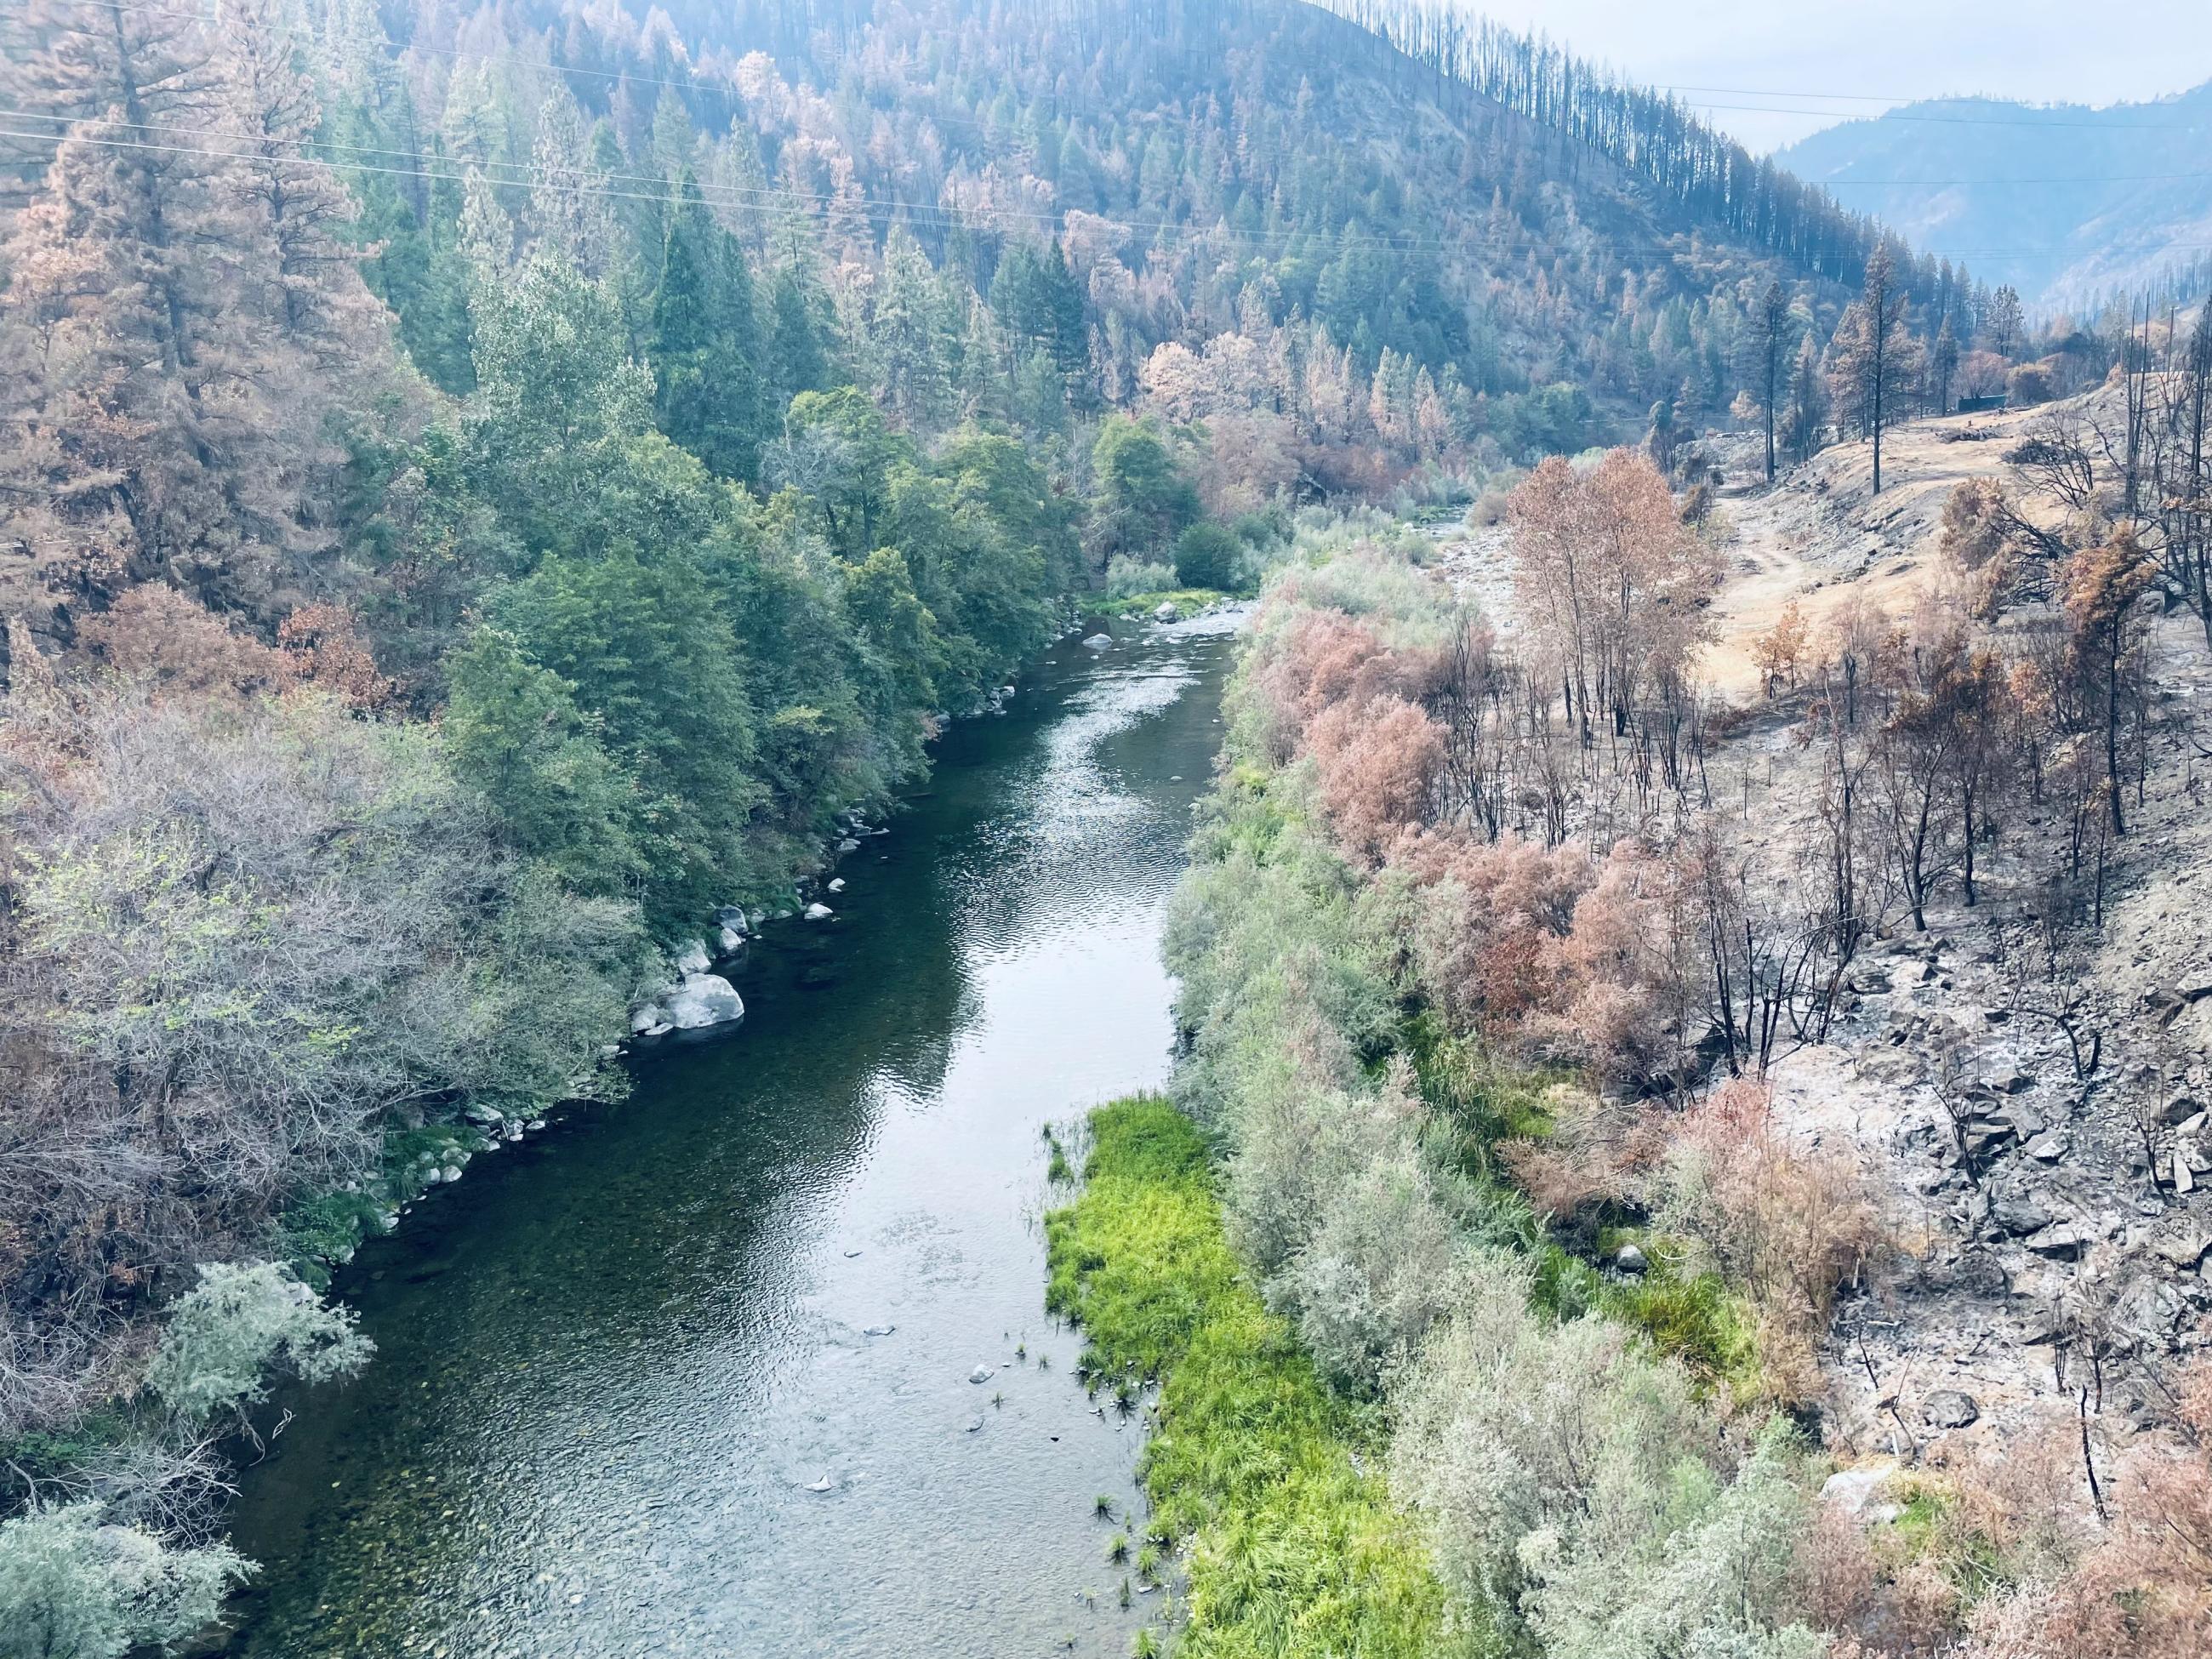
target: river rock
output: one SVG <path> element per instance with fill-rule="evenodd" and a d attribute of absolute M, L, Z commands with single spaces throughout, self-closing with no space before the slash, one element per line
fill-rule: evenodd
<path fill-rule="evenodd" d="M 992 1368 L 987 1365 L 978 1364 L 970 1373 L 969 1380 L 972 1384 L 980 1384 L 989 1380 L 994 1373 Z"/>
<path fill-rule="evenodd" d="M 1180 614 L 1178 608 L 1170 601 L 1163 601 L 1152 613 L 1155 620 L 1163 623 L 1171 623 L 1178 620 Z"/>
<path fill-rule="evenodd" d="M 726 959 L 738 954 L 744 946 L 745 936 L 742 931 L 725 926 L 718 929 L 717 944 L 720 956 Z"/>
<path fill-rule="evenodd" d="M 695 972 L 689 975 L 668 1003 L 668 1020 L 677 1029 L 695 1030 L 741 1019 L 744 1012 L 741 998 L 727 980 L 711 973 Z"/>
<path fill-rule="evenodd" d="M 1923 1405 L 1922 1418 L 1929 1426 L 1943 1429 L 1964 1428 L 1977 1421 L 1979 1416 L 1978 1403 L 1972 1396 L 1960 1390 L 1940 1390 L 1929 1395 Z"/>
<path fill-rule="evenodd" d="M 703 974 L 712 964 L 703 940 L 695 939 L 679 945 L 672 953 L 674 967 L 679 975 Z"/>
<path fill-rule="evenodd" d="M 1102 650 L 1113 645 L 1112 636 L 1101 633 L 1092 635 L 1084 639 L 1082 642 L 1085 647 L 1096 650 Z"/>
<path fill-rule="evenodd" d="M 669 1022 L 666 1010 L 658 1001 L 641 1006 L 631 1014 L 630 1026 L 634 1034 L 643 1035 L 649 1034 L 657 1027 L 664 1026 Z"/>
<path fill-rule="evenodd" d="M 834 1484 L 825 1472 L 817 1481 L 808 1484 L 805 1489 L 811 1492 L 819 1493 L 826 1493 L 834 1489 Z"/>
<path fill-rule="evenodd" d="M 830 907 L 818 902 L 809 905 L 804 914 L 806 920 L 818 922 L 830 918 L 835 913 Z"/>
<path fill-rule="evenodd" d="M 842 877 L 832 879 L 827 885 L 827 890 L 832 894 L 842 894 L 845 890 L 847 883 Z"/>
<path fill-rule="evenodd" d="M 895 1324 L 887 1323 L 864 1328 L 864 1334 L 872 1338 L 886 1336 L 893 1333 L 896 1328 Z M 847 1255 L 859 1255 L 858 1251 L 851 1251 Z"/>

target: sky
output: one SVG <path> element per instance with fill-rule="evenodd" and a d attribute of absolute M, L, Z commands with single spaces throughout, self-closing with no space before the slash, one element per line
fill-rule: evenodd
<path fill-rule="evenodd" d="M 2099 6 L 2080 0 L 1468 0 L 1468 7 L 1518 28 L 1542 31 L 1637 81 L 1680 88 L 1686 102 L 1737 106 L 1701 112 L 1754 150 L 1771 150 L 1826 125 L 1920 98 L 1972 93 L 2024 100 L 2105 104 L 2151 100 L 2212 80 L 2212 0 L 2123 0 Z"/>

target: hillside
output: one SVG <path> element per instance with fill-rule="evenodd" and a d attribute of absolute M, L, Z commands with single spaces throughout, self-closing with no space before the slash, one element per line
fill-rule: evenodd
<path fill-rule="evenodd" d="M 2204 133 L 2212 118 L 2212 82 L 2167 99 L 2099 108 L 2071 105 L 2039 106 L 1978 98 L 1930 100 L 1826 129 L 1778 152 L 1775 160 L 1809 183 L 1831 186 L 1849 206 L 1874 215 L 1918 247 L 1966 252 L 1983 280 L 2014 286 L 2031 308 L 2090 310 L 2116 295 L 2204 264 L 2212 255 L 2212 172 L 2204 166 Z"/>

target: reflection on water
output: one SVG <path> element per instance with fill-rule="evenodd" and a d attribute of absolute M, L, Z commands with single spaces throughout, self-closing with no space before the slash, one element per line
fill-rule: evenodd
<path fill-rule="evenodd" d="M 1195 798 L 1210 768 L 1224 633 L 1195 623 L 1093 653 L 1071 643 L 1053 653 L 1002 718 L 963 724 L 946 737 L 929 793 L 841 866 L 848 885 L 831 924 L 787 923 L 739 976 L 750 1017 L 738 1033 L 646 1058 L 633 1097 L 485 1160 L 362 1255 L 343 1282 L 380 1352 L 359 1382 L 310 1394 L 239 1505 L 238 1540 L 267 1571 L 240 1606 L 237 1651 L 257 1656 L 1039 1653 L 1124 1653 L 1148 1600 L 1123 1613 L 1092 1495 L 1129 1497 L 1138 1429 L 1094 1412 L 1070 1376 L 1080 1342 L 1042 1316 L 1042 1125 L 1164 1076 L 1170 1030 L 1158 935 Z"/>

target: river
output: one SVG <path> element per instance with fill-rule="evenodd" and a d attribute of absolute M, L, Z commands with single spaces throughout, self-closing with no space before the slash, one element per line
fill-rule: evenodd
<path fill-rule="evenodd" d="M 1131 1504 L 1140 1426 L 1095 1411 L 1072 1376 L 1080 1340 L 1042 1315 L 1043 1126 L 1166 1077 L 1171 987 L 1158 956 L 1164 907 L 1215 750 L 1230 623 L 1215 617 L 1142 631 L 1100 653 L 1068 641 L 1033 666 L 1005 714 L 956 724 L 941 741 L 928 791 L 844 861 L 833 921 L 774 923 L 736 977 L 749 1009 L 742 1028 L 708 1041 L 660 1043 L 636 1058 L 626 1102 L 575 1110 L 420 1202 L 394 1235 L 366 1245 L 337 1283 L 379 1351 L 361 1378 L 287 1398 L 297 1415 L 244 1480 L 234 1540 L 264 1570 L 236 1606 L 234 1655 L 514 1656 L 1121 1654 L 1157 1597 L 1123 1608 L 1095 1494 Z"/>

